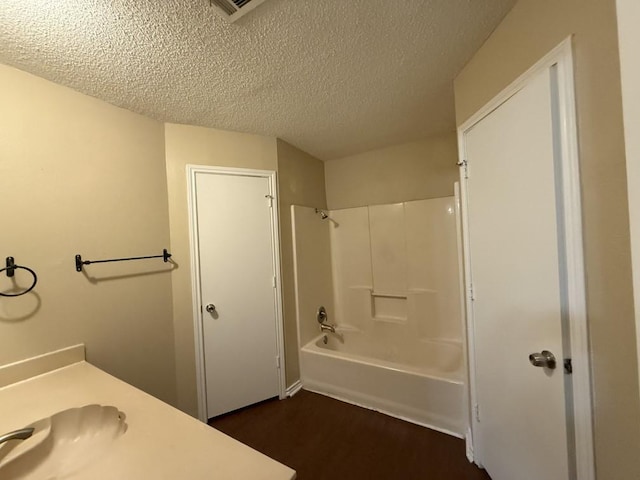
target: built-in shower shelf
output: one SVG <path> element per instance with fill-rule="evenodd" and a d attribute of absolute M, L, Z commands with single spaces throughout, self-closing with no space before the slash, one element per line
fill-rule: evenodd
<path fill-rule="evenodd" d="M 371 291 L 372 316 L 374 320 L 393 323 L 405 323 L 407 320 L 407 293 L 391 292 Z"/>
<path fill-rule="evenodd" d="M 401 317 L 381 316 L 377 315 L 372 318 L 376 322 L 392 324 L 405 325 L 407 324 L 407 318 Z"/>
<path fill-rule="evenodd" d="M 407 293 L 385 292 L 376 291 L 372 291 L 371 294 L 374 297 L 381 297 L 398 298 L 407 299 L 408 295 Z"/>

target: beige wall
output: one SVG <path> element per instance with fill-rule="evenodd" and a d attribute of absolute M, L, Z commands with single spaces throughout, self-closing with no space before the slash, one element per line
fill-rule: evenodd
<path fill-rule="evenodd" d="M 81 254 L 87 259 L 159 254 L 169 245 L 169 236 L 162 124 L 6 66 L 0 66 L 0 185 L 2 212 L 0 240 L 0 257 L 14 256 L 17 262 L 33 268 L 40 278 L 34 293 L 15 298 L 0 297 L 0 365 L 78 343 L 86 343 L 88 360 L 112 374 L 170 403 L 175 403 L 176 395 L 171 297 L 170 265 L 158 260 L 86 266 L 84 274 L 75 272 L 74 255 Z M 5 291 L 11 285 L 4 273 L 0 275 L 0 290 Z M 20 283 L 29 281 L 21 276 Z"/>
<path fill-rule="evenodd" d="M 173 292 L 173 314 L 175 341 L 178 407 L 193 416 L 197 416 L 197 401 L 191 279 L 189 230 L 186 168 L 187 164 L 271 170 L 277 170 L 278 164 L 275 138 L 219 130 L 207 128 L 173 124 L 165 124 L 166 171 L 168 186 L 171 247 L 175 260 L 180 266 L 172 272 Z"/>
<path fill-rule="evenodd" d="M 620 51 L 626 155 L 627 181 L 628 185 L 631 238 L 633 269 L 636 325 L 637 347 L 640 353 L 640 184 L 640 88 L 640 57 L 637 53 L 637 49 L 640 44 L 640 31 L 637 26 L 640 21 L 640 2 L 636 0 L 617 0 L 618 26 Z"/>
<path fill-rule="evenodd" d="M 570 34 L 574 34 L 576 87 L 581 166 L 588 315 L 592 353 L 593 380 L 595 405 L 595 448 L 598 478 L 608 480 L 640 478 L 640 418 L 631 273 L 627 198 L 616 21 L 615 0 L 520 0 L 455 80 L 456 114 L 459 125 L 519 75 Z"/>
<path fill-rule="evenodd" d="M 385 204 L 447 196 L 453 195 L 453 184 L 458 179 L 457 156 L 457 144 L 455 132 L 420 141 L 404 144 L 329 161 L 325 163 L 326 188 L 328 206 L 330 210 L 377 204 Z"/>
<path fill-rule="evenodd" d="M 291 385 L 301 377 L 298 362 L 298 341 L 297 334 L 292 235 L 291 222 L 291 205 L 298 205 L 326 209 L 327 205 L 325 190 L 324 166 L 321 161 L 278 138 L 277 145 L 279 189 L 279 204 L 281 243 L 282 274 L 285 332 L 286 368 L 287 386 Z"/>

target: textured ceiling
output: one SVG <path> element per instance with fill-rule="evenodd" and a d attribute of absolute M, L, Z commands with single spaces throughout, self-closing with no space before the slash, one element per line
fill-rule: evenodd
<path fill-rule="evenodd" d="M 219 18 L 207 0 L 4 0 L 0 1 L 0 61 L 128 109 L 165 121 L 277 136 L 324 160 L 414 140 L 454 129 L 453 92 L 452 80 L 516 1 L 507 0 L 269 0 L 231 25 Z"/>

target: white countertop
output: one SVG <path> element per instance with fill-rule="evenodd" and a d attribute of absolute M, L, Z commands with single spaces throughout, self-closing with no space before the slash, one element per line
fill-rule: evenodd
<path fill-rule="evenodd" d="M 111 376 L 86 362 L 83 361 L 0 388 L 0 434 L 15 430 L 69 408 L 95 404 L 115 406 L 126 415 L 127 431 L 110 446 L 103 456 L 69 479 L 118 480 L 170 479 L 289 480 L 295 478 L 295 472 L 287 467 L 126 383 Z"/>

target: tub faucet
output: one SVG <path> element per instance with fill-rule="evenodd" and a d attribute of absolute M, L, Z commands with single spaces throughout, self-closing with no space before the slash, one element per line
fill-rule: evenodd
<path fill-rule="evenodd" d="M 335 327 L 334 325 L 323 323 L 321 323 L 320 326 L 321 331 L 323 332 L 328 331 L 332 333 L 334 333 L 336 332 Z"/>
<path fill-rule="evenodd" d="M 328 319 L 328 315 L 326 310 L 324 306 L 319 306 L 316 315 L 316 319 L 320 325 L 321 332 L 328 331 L 335 334 L 335 326 L 330 324 L 326 323 Z"/>
<path fill-rule="evenodd" d="M 30 438 L 33 434 L 35 428 L 25 428 L 13 431 L 0 436 L 0 444 L 4 443 L 11 440 L 24 440 Z"/>

